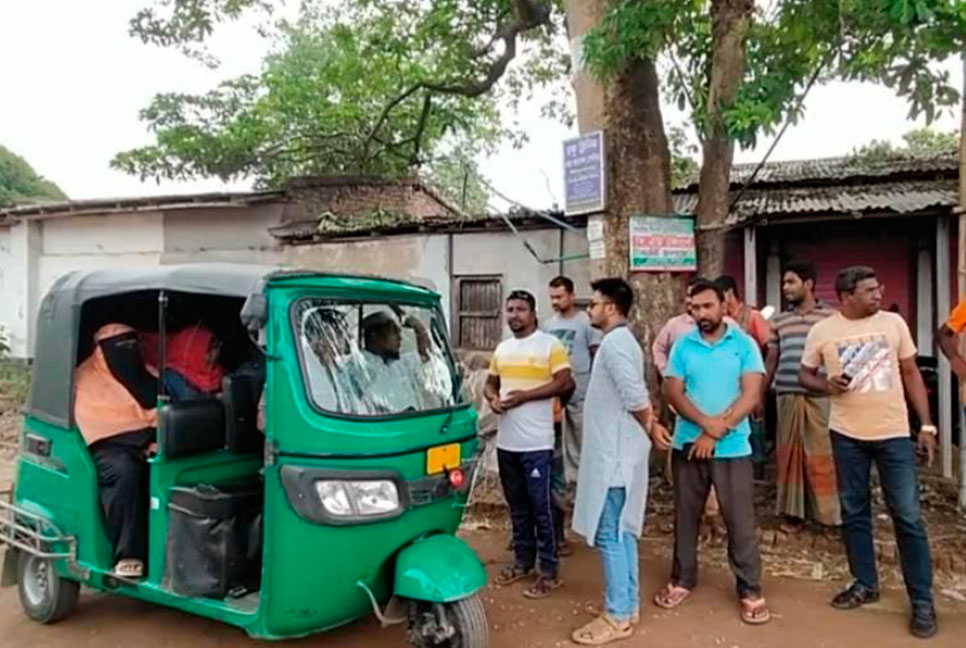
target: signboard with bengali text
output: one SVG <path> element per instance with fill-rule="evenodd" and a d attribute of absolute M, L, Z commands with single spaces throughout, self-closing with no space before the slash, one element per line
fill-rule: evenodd
<path fill-rule="evenodd" d="M 694 219 L 690 217 L 634 215 L 629 219 L 630 253 L 630 272 L 688 272 L 697 270 L 697 257 L 695 241 Z"/>
<path fill-rule="evenodd" d="M 604 161 L 604 139 L 601 130 L 575 138 L 563 141 L 564 182 L 565 186 L 565 213 L 569 216 L 604 211 L 606 202 L 605 172 Z"/>

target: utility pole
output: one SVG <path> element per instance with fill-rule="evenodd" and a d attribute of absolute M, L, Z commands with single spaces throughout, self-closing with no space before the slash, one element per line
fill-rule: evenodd
<path fill-rule="evenodd" d="M 963 70 L 963 83 L 961 124 L 959 142 L 959 158 L 958 223 L 957 262 L 958 278 L 957 285 L 958 297 L 961 302 L 966 294 L 966 52 L 962 54 Z M 961 510 L 966 508 L 966 417 L 964 413 L 962 401 L 957 397 L 957 406 L 959 413 L 959 483 L 958 504 Z M 966 336 L 964 336 L 963 348 L 966 349 Z"/>

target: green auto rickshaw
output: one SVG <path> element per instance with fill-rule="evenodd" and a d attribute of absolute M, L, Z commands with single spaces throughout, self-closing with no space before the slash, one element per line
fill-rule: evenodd
<path fill-rule="evenodd" d="M 474 471 L 477 445 L 476 414 L 464 397 L 437 293 L 400 281 L 247 265 L 197 264 L 138 269 L 77 271 L 57 279 L 38 309 L 32 386 L 26 403 L 13 491 L 0 499 L 0 537 L 7 545 L 2 584 L 18 584 L 23 609 L 42 624 L 57 621 L 72 611 L 81 585 L 171 607 L 238 626 L 254 637 L 273 639 L 300 637 L 344 625 L 373 611 L 383 624 L 408 624 L 408 639 L 417 646 L 486 647 L 488 626 L 479 593 L 487 576 L 472 550 L 455 536 Z M 148 553 L 143 579 L 118 577 L 99 499 L 98 475 L 75 419 L 74 369 L 94 350 L 93 334 L 106 323 L 125 323 L 152 341 L 158 376 L 167 377 L 166 341 L 184 327 L 204 325 L 218 338 L 218 362 L 225 367 L 221 391 L 207 399 L 176 400 L 158 380 L 156 454 L 149 458 Z"/>

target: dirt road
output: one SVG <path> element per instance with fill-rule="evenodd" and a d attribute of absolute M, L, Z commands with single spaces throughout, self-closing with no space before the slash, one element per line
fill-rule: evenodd
<path fill-rule="evenodd" d="M 692 599 L 676 611 L 666 612 L 645 604 L 641 629 L 635 637 L 619 645 L 629 648 L 774 648 L 842 648 L 861 644 L 887 648 L 921 645 L 906 632 L 906 604 L 902 591 L 891 591 L 875 606 L 848 614 L 829 609 L 826 601 L 836 585 L 787 579 L 766 580 L 767 594 L 776 618 L 768 627 L 748 628 L 738 620 L 730 576 L 721 570 L 705 570 L 704 582 Z M 27 620 L 20 611 L 15 589 L 0 590 L 0 646 L 40 648 L 56 647 L 99 648 L 146 646 L 162 648 L 237 648 L 265 645 L 248 639 L 234 628 L 181 613 L 113 596 L 85 592 L 74 615 L 58 625 L 43 628 Z M 564 564 L 565 588 L 550 600 L 535 604 L 520 596 L 521 586 L 484 591 L 492 632 L 492 648 L 553 648 L 572 645 L 568 639 L 570 631 L 590 618 L 587 610 L 599 601 L 600 574 L 596 554 L 582 548 Z M 405 645 L 399 628 L 384 630 L 368 619 L 330 634 L 287 644 L 293 646 L 324 646 L 328 648 L 382 648 Z M 941 634 L 925 646 L 943 647 L 962 646 L 966 630 L 966 604 L 941 598 Z M 659 586 L 667 573 L 667 561 L 650 541 L 641 546 L 642 589 L 646 595 Z M 487 564 L 492 577 L 506 556 L 502 550 L 504 533 L 471 532 L 467 538 Z"/>

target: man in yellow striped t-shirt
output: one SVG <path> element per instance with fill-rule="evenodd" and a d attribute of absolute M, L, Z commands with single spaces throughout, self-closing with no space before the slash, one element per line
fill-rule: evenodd
<path fill-rule="evenodd" d="M 533 573 L 539 554 L 539 577 L 523 594 L 530 598 L 544 598 L 561 585 L 559 574 L 558 544 L 561 539 L 555 536 L 550 486 L 554 440 L 553 417 L 553 399 L 571 391 L 574 387 L 568 355 L 561 342 L 554 336 L 538 330 L 534 298 L 528 291 L 512 291 L 506 302 L 506 318 L 513 337 L 501 342 L 494 354 L 484 392 L 492 410 L 500 416 L 497 438 L 498 465 L 505 497 L 509 506 L 513 530 L 514 564 L 503 571 L 497 579 L 497 585 L 506 585 L 528 577 Z"/>

